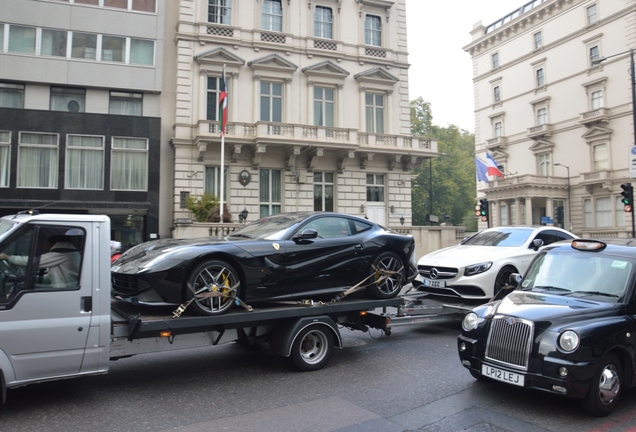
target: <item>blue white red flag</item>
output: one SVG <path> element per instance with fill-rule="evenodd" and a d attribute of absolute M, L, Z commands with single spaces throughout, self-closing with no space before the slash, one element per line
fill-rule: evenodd
<path fill-rule="evenodd" d="M 487 167 L 486 163 L 479 159 L 480 158 L 475 157 L 476 170 L 477 176 L 477 180 L 489 183 L 489 180 L 487 176 L 488 167 Z"/>
<path fill-rule="evenodd" d="M 502 177 L 503 179 L 504 175 L 499 168 L 497 163 L 492 157 L 489 153 L 486 153 L 487 174 L 493 176 Z"/>

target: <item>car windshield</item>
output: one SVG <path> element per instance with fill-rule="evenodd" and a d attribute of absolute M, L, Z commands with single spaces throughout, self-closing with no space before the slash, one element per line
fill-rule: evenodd
<path fill-rule="evenodd" d="M 530 228 L 526 229 L 508 229 L 502 228 L 495 230 L 486 230 L 481 232 L 466 240 L 462 245 L 490 246 L 509 247 L 517 247 L 523 245 L 534 230 Z"/>
<path fill-rule="evenodd" d="M 229 235 L 230 239 L 244 238 L 251 239 L 268 239 L 272 240 L 281 239 L 284 233 L 291 227 L 295 226 L 306 218 L 308 214 L 302 214 L 287 213 L 272 216 L 255 221 L 243 227 Z"/>
<path fill-rule="evenodd" d="M 572 250 L 552 250 L 540 254 L 528 270 L 521 283 L 521 290 L 548 291 L 557 294 L 578 297 L 601 297 L 606 301 L 615 301 L 623 297 L 631 274 L 634 263 L 627 258 Z"/>

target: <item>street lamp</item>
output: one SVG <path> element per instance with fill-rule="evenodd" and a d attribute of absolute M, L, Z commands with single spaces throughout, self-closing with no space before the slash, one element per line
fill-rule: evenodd
<path fill-rule="evenodd" d="M 570 177 L 569 166 L 567 166 L 563 164 L 556 162 L 558 163 L 554 163 L 554 166 L 561 166 L 567 169 L 567 181 L 568 203 L 568 214 L 569 230 L 572 231 L 571 214 L 571 209 L 570 211 L 571 206 L 570 185 Z"/>
<path fill-rule="evenodd" d="M 634 145 L 636 145 L 636 93 L 635 70 L 634 51 L 634 47 L 628 51 L 626 51 L 609 56 L 597 59 L 591 62 L 593 66 L 597 65 L 606 60 L 610 58 L 625 54 L 629 52 L 630 54 L 630 70 L 631 82 L 632 104 L 632 117 L 633 125 L 634 141 Z M 635 221 L 634 208 L 631 212 L 632 237 L 636 237 Z"/>

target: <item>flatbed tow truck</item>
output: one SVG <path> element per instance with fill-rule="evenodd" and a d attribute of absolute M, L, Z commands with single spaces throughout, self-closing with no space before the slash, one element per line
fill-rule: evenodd
<path fill-rule="evenodd" d="M 237 308 L 225 315 L 209 316 L 179 315 L 162 308 L 139 306 L 111 298 L 110 285 L 110 219 L 100 215 L 24 214 L 0 217 L 0 253 L 29 257 L 26 266 L 20 269 L 0 259 L 0 398 L 5 403 L 8 389 L 36 383 L 82 376 L 107 373 L 111 361 L 139 354 L 216 345 L 233 342 L 249 345 L 268 342 L 272 351 L 288 359 L 292 365 L 303 371 L 317 370 L 325 366 L 331 358 L 334 347 L 342 347 L 341 327 L 363 331 L 375 328 L 390 334 L 392 325 L 461 319 L 466 311 L 422 303 L 421 296 L 399 297 L 383 300 L 350 297 L 326 303 L 309 301 L 260 304 L 251 310 Z M 78 249 L 82 251 L 79 281 L 71 286 L 51 286 L 41 282 L 38 273 L 45 235 L 58 232 L 79 234 Z M 398 313 L 389 313 L 394 307 Z"/>

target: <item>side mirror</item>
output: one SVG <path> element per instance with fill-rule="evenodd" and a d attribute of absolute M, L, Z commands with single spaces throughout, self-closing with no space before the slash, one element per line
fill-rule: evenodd
<path fill-rule="evenodd" d="M 516 288 L 518 287 L 522 279 L 522 277 L 520 274 L 516 273 L 512 273 L 509 277 L 509 285 L 510 285 Z"/>
<path fill-rule="evenodd" d="M 294 240 L 305 240 L 314 239 L 318 237 L 318 234 L 316 230 L 311 228 L 307 228 L 300 233 L 293 237 Z"/>
<path fill-rule="evenodd" d="M 540 239 L 534 239 L 532 243 L 531 250 L 532 248 L 535 252 L 536 251 L 541 247 L 544 245 L 544 241 Z"/>

